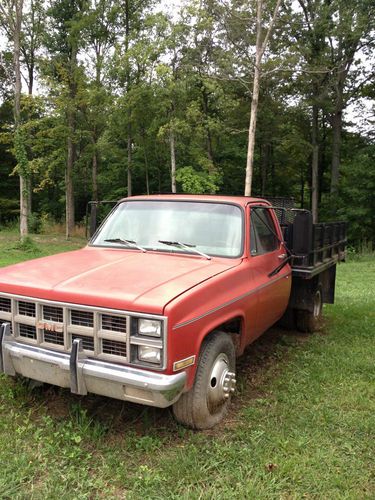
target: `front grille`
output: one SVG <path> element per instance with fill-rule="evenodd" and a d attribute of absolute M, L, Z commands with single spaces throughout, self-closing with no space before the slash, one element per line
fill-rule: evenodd
<path fill-rule="evenodd" d="M 82 346 L 88 356 L 100 359 L 123 363 L 131 363 L 133 358 L 132 353 L 140 341 L 136 335 L 136 329 L 131 333 L 132 319 L 133 314 L 110 309 L 87 307 L 71 304 L 18 297 L 2 293 L 0 297 L 0 323 L 7 322 L 14 326 L 12 335 L 20 342 L 29 342 L 62 352 L 70 353 L 73 341 L 81 338 Z"/>
<path fill-rule="evenodd" d="M 94 351 L 94 338 L 82 335 L 72 334 L 72 344 L 75 339 L 81 339 L 82 341 L 82 346 L 84 350 L 93 351 Z"/>
<path fill-rule="evenodd" d="M 34 303 L 22 301 L 18 301 L 18 314 L 24 316 L 32 317 L 36 317 L 36 307 Z"/>
<path fill-rule="evenodd" d="M 52 344 L 64 346 L 64 336 L 63 332 L 55 332 L 51 331 L 43 330 L 43 336 L 44 342 L 50 343 Z"/>
<path fill-rule="evenodd" d="M 94 316 L 92 312 L 79 310 L 71 310 L 71 324 L 74 325 L 88 327 L 92 328 L 94 323 Z"/>
<path fill-rule="evenodd" d="M 6 298 L 0 297 L 0 311 L 7 312 L 11 313 L 11 300 Z"/>
<path fill-rule="evenodd" d="M 102 324 L 101 326 L 103 330 L 125 333 L 127 332 L 127 326 L 126 317 L 121 317 L 112 315 L 102 314 Z"/>
<path fill-rule="evenodd" d="M 30 339 L 35 339 L 37 338 L 35 326 L 33 326 L 25 324 L 19 324 L 18 326 L 19 336 Z"/>
<path fill-rule="evenodd" d="M 61 323 L 63 322 L 63 310 L 61 307 L 57 307 L 44 305 L 43 308 L 43 319 L 46 320 Z"/>
<path fill-rule="evenodd" d="M 102 350 L 104 354 L 116 355 L 117 356 L 126 357 L 126 344 L 122 342 L 105 339 L 103 339 L 102 342 Z"/>

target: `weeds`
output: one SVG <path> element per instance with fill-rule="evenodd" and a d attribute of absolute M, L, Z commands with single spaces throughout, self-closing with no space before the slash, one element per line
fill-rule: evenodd
<path fill-rule="evenodd" d="M 375 374 L 374 361 L 375 259 L 370 255 L 338 266 L 336 304 L 325 308 L 326 326 L 321 333 L 309 336 L 275 329 L 265 334 L 248 349 L 238 365 L 239 392 L 225 421 L 215 429 L 197 433 L 179 426 L 172 418 L 170 411 L 124 403 L 97 396 L 77 397 L 65 390 L 37 388 L 31 393 L 26 383 L 0 375 L 0 498 L 57 498 L 200 499 L 305 499 L 371 499 L 375 497 L 375 480 L 373 463 L 375 435 Z M 41 255 L 74 247 L 59 239 L 55 242 L 44 238 L 36 240 Z M 8 251 L 8 262 L 30 258 L 28 251 L 17 249 Z M 0 248 L 10 244 L 0 239 Z"/>
<path fill-rule="evenodd" d="M 18 241 L 10 248 L 14 250 L 23 252 L 27 254 L 40 254 L 41 252 L 40 248 L 37 246 L 33 239 L 29 236 L 28 236 Z"/>

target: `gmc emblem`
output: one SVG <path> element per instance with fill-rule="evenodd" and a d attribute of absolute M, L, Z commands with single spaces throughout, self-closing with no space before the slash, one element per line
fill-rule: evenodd
<path fill-rule="evenodd" d="M 63 332 L 63 328 L 61 325 L 57 325 L 52 323 L 42 322 L 38 322 L 37 324 L 37 328 L 45 330 L 51 332 L 61 333 Z"/>

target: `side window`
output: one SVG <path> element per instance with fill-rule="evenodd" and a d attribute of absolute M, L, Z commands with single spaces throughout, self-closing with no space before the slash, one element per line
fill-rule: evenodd
<path fill-rule="evenodd" d="M 250 224 L 251 222 L 250 231 L 250 247 L 251 255 L 260 255 L 277 250 L 279 246 L 279 242 L 276 236 L 277 232 L 273 221 L 268 209 L 257 208 L 252 210 Z"/>

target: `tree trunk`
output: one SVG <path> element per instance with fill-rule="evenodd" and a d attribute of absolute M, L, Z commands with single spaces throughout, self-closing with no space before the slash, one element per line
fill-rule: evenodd
<path fill-rule="evenodd" d="M 175 137 L 174 132 L 172 129 L 170 132 L 170 145 L 171 165 L 171 185 L 172 193 L 176 193 L 176 164 L 175 143 Z"/>
<path fill-rule="evenodd" d="M 318 139 L 319 123 L 318 119 L 319 111 L 317 104 L 313 104 L 312 111 L 312 152 L 311 185 L 311 209 L 312 213 L 313 223 L 318 223 L 318 194 L 319 172 L 319 144 Z"/>
<path fill-rule="evenodd" d="M 132 196 L 132 150 L 131 127 L 131 122 L 130 124 L 131 114 L 130 109 L 128 109 L 127 116 L 128 114 L 127 139 L 127 196 Z M 129 49 L 130 33 L 130 9 L 129 0 L 125 0 L 125 38 L 124 42 L 125 50 L 125 55 L 127 54 Z M 126 92 L 129 93 L 131 84 L 130 79 L 130 71 L 127 65 L 125 76 L 126 88 Z"/>
<path fill-rule="evenodd" d="M 331 180 L 330 191 L 331 195 L 336 196 L 338 192 L 339 180 L 340 154 L 341 144 L 342 122 L 342 109 L 337 109 L 331 120 L 332 126 L 333 136 L 332 149 L 331 172 Z"/>
<path fill-rule="evenodd" d="M 128 128 L 127 149 L 127 196 L 132 196 L 132 146 L 131 131 L 131 127 L 129 123 Z"/>
<path fill-rule="evenodd" d="M 327 164 L 327 133 L 326 122 L 323 117 L 320 125 L 321 133 L 319 143 L 319 171 L 318 194 L 318 206 L 320 206 L 322 201 L 322 196 L 324 189 L 324 183 L 325 175 Z"/>
<path fill-rule="evenodd" d="M 268 144 L 263 144 L 261 148 L 262 159 L 261 160 L 261 196 L 265 196 L 266 193 L 267 175 L 269 163 L 270 151 L 270 145 Z"/>
<path fill-rule="evenodd" d="M 338 40 L 337 51 L 337 58 L 341 63 L 336 71 L 335 94 L 336 92 L 335 109 L 331 121 L 333 135 L 331 165 L 331 179 L 330 192 L 333 204 L 332 209 L 336 211 L 336 198 L 338 193 L 339 183 L 340 156 L 342 133 L 342 119 L 343 111 L 347 103 L 344 97 L 345 82 L 347 78 L 356 53 L 360 45 L 362 34 L 353 18 L 353 31 L 348 31 L 347 39 L 342 32 Z M 339 26 L 342 21 L 345 25 L 345 19 L 346 15 L 344 5 L 346 4 L 342 2 L 339 5 Z M 366 29 L 364 24 L 361 29 Z"/>
<path fill-rule="evenodd" d="M 161 171 L 159 166 L 158 169 L 158 189 L 159 195 L 162 191 L 161 186 Z"/>
<path fill-rule="evenodd" d="M 27 180 L 24 176 L 20 175 L 20 235 L 22 240 L 28 235 L 28 193 L 27 188 L 28 190 L 28 184 Z"/>
<path fill-rule="evenodd" d="M 34 54 L 31 54 L 31 62 L 28 68 L 28 83 L 27 81 L 28 89 L 28 93 L 31 97 L 33 95 L 34 75 L 35 66 L 34 62 Z M 27 207 L 27 217 L 29 218 L 32 212 L 32 195 L 33 191 L 32 186 L 32 175 L 30 171 L 27 181 L 28 206 Z M 31 2 L 31 8 L 33 13 L 33 2 Z"/>
<path fill-rule="evenodd" d="M 205 117 L 206 140 L 206 145 L 207 157 L 209 161 L 210 165 L 209 169 L 209 173 L 213 173 L 215 170 L 213 155 L 212 140 L 210 131 L 208 123 L 209 105 L 208 100 L 208 95 L 205 87 L 202 82 L 202 92 L 203 110 Z"/>
<path fill-rule="evenodd" d="M 27 178 L 28 184 L 27 188 L 28 194 L 28 208 L 27 206 L 28 211 L 28 215 L 32 213 L 32 180 L 31 173 L 28 179 Z"/>
<path fill-rule="evenodd" d="M 247 161 L 246 166 L 245 191 L 245 196 L 251 196 L 252 188 L 253 167 L 254 159 L 255 136 L 256 130 L 257 112 L 259 95 L 260 83 L 260 72 L 259 65 L 260 61 L 257 55 L 257 61 L 254 70 L 254 77 L 252 98 L 248 139 Z"/>
<path fill-rule="evenodd" d="M 72 110 L 68 110 L 68 124 L 69 132 L 67 148 L 67 160 L 65 181 L 66 187 L 66 237 L 67 239 L 71 237 L 73 232 L 75 223 L 74 202 L 73 172 L 75 157 L 75 147 L 73 135 L 74 133 L 75 123 L 74 114 Z"/>
<path fill-rule="evenodd" d="M 13 36 L 14 46 L 14 52 L 13 57 L 15 76 L 15 85 L 14 89 L 15 93 L 14 100 L 14 112 L 15 134 L 15 138 L 18 134 L 18 130 L 20 125 L 20 113 L 21 87 L 20 54 L 20 46 L 21 28 L 22 20 L 23 0 L 15 0 L 15 15 Z M 21 165 L 21 169 L 19 174 L 20 178 L 20 236 L 23 240 L 28 234 L 28 183 Z M 17 144 L 17 148 L 23 145 Z"/>
<path fill-rule="evenodd" d="M 33 191 L 32 187 L 33 181 L 32 177 L 32 173 L 30 171 L 27 184 L 28 202 L 27 210 L 27 214 L 28 218 L 31 215 L 32 211 L 32 195 Z M 28 76 L 29 74 L 28 83 L 28 93 L 30 96 L 33 95 L 34 73 L 34 64 L 31 64 L 31 65 L 28 70 Z"/>
<path fill-rule="evenodd" d="M 251 106 L 250 119 L 248 134 L 248 138 L 247 161 L 246 166 L 245 189 L 245 196 L 251 196 L 252 186 L 255 139 L 257 114 L 260 86 L 260 67 L 262 55 L 261 30 L 262 30 L 261 22 L 262 12 L 262 0 L 257 0 L 256 40 L 256 53 L 254 71 L 254 75 Z"/>
<path fill-rule="evenodd" d="M 148 161 L 146 149 L 146 142 L 143 135 L 143 146 L 144 152 L 145 170 L 146 189 L 147 195 L 151 194 L 150 193 L 149 184 L 149 174 Z"/>
<path fill-rule="evenodd" d="M 263 0 L 257 0 L 256 38 L 256 53 L 254 69 L 254 75 L 252 97 L 249 128 L 248 135 L 248 144 L 246 168 L 245 187 L 245 196 L 250 196 L 252 189 L 253 166 L 254 160 L 254 153 L 256 126 L 258 105 L 260 88 L 261 68 L 261 63 L 266 47 L 280 8 L 281 0 L 277 0 L 274 10 L 272 19 L 269 26 L 266 34 L 262 43 L 262 18 Z"/>
<path fill-rule="evenodd" d="M 34 65 L 31 65 L 28 70 L 28 94 L 31 95 L 33 94 L 34 74 Z"/>
<path fill-rule="evenodd" d="M 301 166 L 300 175 L 300 195 L 301 207 L 303 210 L 304 206 L 304 195 L 305 181 L 303 169 Z"/>
<path fill-rule="evenodd" d="M 93 201 L 98 201 L 98 183 L 97 179 L 98 169 L 98 157 L 97 152 L 98 151 L 94 150 L 92 161 L 92 193 Z M 94 139 L 94 147 L 96 147 L 96 143 Z"/>
<path fill-rule="evenodd" d="M 75 225 L 74 188 L 73 173 L 76 156 L 76 147 L 74 138 L 76 123 L 76 105 L 75 100 L 77 92 L 76 72 L 77 62 L 77 46 L 72 46 L 71 48 L 69 74 L 69 98 L 67 116 L 68 133 L 67 148 L 67 160 L 65 177 L 66 185 L 66 238 L 71 238 Z"/>

